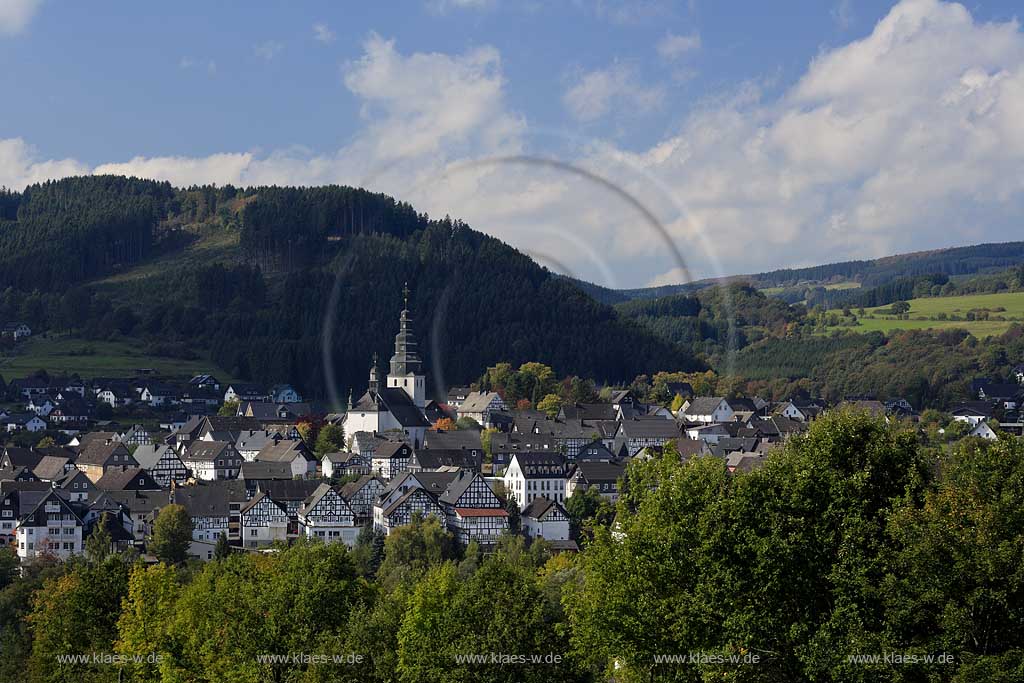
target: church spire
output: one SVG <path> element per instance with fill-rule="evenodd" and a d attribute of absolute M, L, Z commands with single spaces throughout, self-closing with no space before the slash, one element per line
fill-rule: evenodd
<path fill-rule="evenodd" d="M 379 385 L 379 379 L 377 366 L 378 364 L 378 354 L 375 352 L 373 356 L 373 360 L 369 374 L 369 379 L 368 390 L 375 393 L 378 391 Z"/>
<path fill-rule="evenodd" d="M 404 306 L 400 316 L 400 329 L 395 339 L 395 351 L 390 360 L 390 376 L 396 377 L 417 374 L 420 369 L 421 361 L 417 352 L 417 344 L 415 336 L 411 330 L 411 317 L 408 305 L 408 299 L 410 292 L 407 281 L 402 289 Z"/>

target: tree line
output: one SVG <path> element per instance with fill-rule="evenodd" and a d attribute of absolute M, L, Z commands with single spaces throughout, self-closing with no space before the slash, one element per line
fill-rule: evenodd
<path fill-rule="evenodd" d="M 915 432 L 853 411 L 828 415 L 772 453 L 758 471 L 731 474 L 717 457 L 697 457 L 683 463 L 670 446 L 659 457 L 631 462 L 618 505 L 578 501 L 593 517 L 581 521 L 581 553 L 553 555 L 547 543 L 508 535 L 488 554 L 474 544 L 462 547 L 435 519 L 418 519 L 385 538 L 366 530 L 353 548 L 302 542 L 273 554 L 218 553 L 218 559 L 202 564 L 167 562 L 147 566 L 126 555 L 98 552 L 94 542 L 88 557 L 63 564 L 36 562 L 18 577 L 8 552 L 0 556 L 0 678 L 13 681 L 658 681 L 1016 681 L 1024 672 L 1024 516 L 1024 442 L 1007 437 L 991 443 L 970 438 L 948 453 L 924 447 Z M 114 653 L 130 659 L 122 665 L 67 661 L 66 654 Z M 300 653 L 339 656 L 344 663 L 324 664 L 267 657 Z M 919 662 L 895 666 L 881 658 L 894 653 Z M 523 656 L 525 661 L 493 659 L 491 654 Z"/>

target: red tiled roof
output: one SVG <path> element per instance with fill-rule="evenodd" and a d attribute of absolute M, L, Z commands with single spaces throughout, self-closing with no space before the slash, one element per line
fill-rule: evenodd
<path fill-rule="evenodd" d="M 463 517 L 504 517 L 508 516 L 508 512 L 501 508 L 455 508 L 456 513 Z"/>

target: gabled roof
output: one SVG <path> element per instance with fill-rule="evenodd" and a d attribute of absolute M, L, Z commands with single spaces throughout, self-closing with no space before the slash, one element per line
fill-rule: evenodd
<path fill-rule="evenodd" d="M 460 474 L 456 471 L 442 471 L 440 472 L 418 472 L 410 476 L 414 477 L 422 486 L 426 490 L 436 497 L 444 493 L 452 482 Z"/>
<path fill-rule="evenodd" d="M 42 480 L 51 481 L 55 480 L 63 476 L 66 466 L 71 463 L 71 459 L 66 456 L 50 456 L 48 455 L 41 458 L 36 466 L 33 470 L 34 475 Z"/>
<path fill-rule="evenodd" d="M 680 434 L 679 425 L 673 420 L 655 416 L 649 417 L 638 417 L 623 421 L 620 427 L 620 431 L 627 439 L 646 438 L 676 439 Z"/>
<path fill-rule="evenodd" d="M 496 400 L 501 401 L 500 396 L 495 392 L 471 392 L 464 400 L 458 409 L 460 414 L 471 413 L 480 413 L 488 409 L 491 403 Z"/>
<path fill-rule="evenodd" d="M 230 511 L 230 503 L 246 501 L 246 494 L 243 481 L 238 480 L 222 480 L 194 485 L 175 487 L 171 493 L 171 502 L 185 507 L 191 517 L 206 517 L 210 516 L 227 517 Z"/>
<path fill-rule="evenodd" d="M 532 519 L 540 520 L 552 510 L 558 510 L 564 515 L 568 516 L 565 510 L 559 503 L 552 501 L 545 497 L 539 496 L 532 501 L 521 513 L 522 517 L 528 517 Z"/>
<path fill-rule="evenodd" d="M 48 501 L 53 500 L 57 500 L 63 510 L 73 515 L 80 524 L 84 524 L 84 522 L 76 509 L 55 490 L 51 489 L 43 494 L 28 513 L 19 516 L 24 518 L 33 515 L 42 506 Z"/>
<path fill-rule="evenodd" d="M 618 412 L 614 405 L 602 403 L 575 403 L 571 405 L 563 406 L 561 410 L 561 415 L 567 420 L 598 421 L 609 421 L 616 420 Z"/>
<path fill-rule="evenodd" d="M 67 473 L 55 481 L 54 484 L 58 487 L 64 489 L 68 488 L 76 479 L 81 478 L 81 484 L 83 481 L 86 485 L 86 488 L 95 488 L 95 484 L 91 481 L 85 473 L 76 468 L 68 471 Z"/>
<path fill-rule="evenodd" d="M 403 504 L 414 497 L 425 497 L 437 505 L 436 496 L 429 491 L 421 488 L 413 488 L 408 491 L 397 499 L 383 511 L 384 516 L 389 516 Z"/>
<path fill-rule="evenodd" d="M 398 441 L 386 441 L 377 447 L 373 457 L 376 459 L 388 459 L 396 457 L 400 455 L 400 451 L 404 449 L 411 455 L 412 450 L 410 446 L 404 442 Z"/>
<path fill-rule="evenodd" d="M 265 492 L 259 492 L 246 504 L 240 509 L 240 514 L 244 514 L 250 511 L 265 499 L 278 508 L 282 515 L 286 515 L 288 510 L 277 500 L 272 496 Z"/>
<path fill-rule="evenodd" d="M 303 501 L 322 483 L 316 480 L 294 479 L 288 480 L 260 480 L 257 486 L 257 490 L 266 492 L 275 500 L 280 502 L 289 501 Z"/>
<path fill-rule="evenodd" d="M 322 459 L 334 464 L 343 465 L 347 464 L 354 459 L 359 460 L 360 456 L 357 454 L 349 452 L 331 452 L 324 455 Z"/>
<path fill-rule="evenodd" d="M 381 388 L 378 392 L 379 399 L 403 428 L 422 427 L 427 427 L 431 426 L 420 410 L 405 391 L 399 388 Z"/>
<path fill-rule="evenodd" d="M 530 453 L 514 453 L 513 458 L 518 464 L 525 478 L 553 478 L 564 477 L 567 473 L 567 465 L 565 457 L 560 453 L 528 452 Z"/>
<path fill-rule="evenodd" d="M 464 470 L 459 470 L 456 476 L 449 481 L 445 489 L 439 497 L 440 502 L 451 505 L 455 505 L 463 494 L 479 476 L 472 472 L 468 472 Z"/>
<path fill-rule="evenodd" d="M 43 455 L 31 449 L 9 446 L 4 451 L 4 460 L 14 467 L 26 467 L 30 469 L 34 469 L 42 459 Z"/>
<path fill-rule="evenodd" d="M 479 471 L 482 463 L 482 450 L 475 455 L 472 451 L 457 449 L 437 449 L 425 450 L 421 449 L 413 453 L 410 468 L 414 462 L 420 469 L 429 470 L 437 470 L 444 467 L 453 467 L 475 471 Z"/>
<path fill-rule="evenodd" d="M 216 458 L 224 456 L 229 449 L 233 448 L 231 443 L 224 441 L 205 441 L 199 440 L 194 442 L 188 447 L 183 460 L 190 462 L 207 462 L 214 461 Z"/>
<path fill-rule="evenodd" d="M 152 490 L 156 490 L 161 488 L 144 469 L 137 468 L 129 468 L 124 470 L 108 469 L 96 483 L 97 488 L 104 490 L 123 490 L 136 487 Z M 140 479 L 145 483 L 139 484 Z"/>
<path fill-rule="evenodd" d="M 378 476 L 368 474 L 363 476 L 356 480 L 348 483 L 343 486 L 341 490 L 342 497 L 348 500 L 375 479 L 382 488 L 386 485 Z"/>
<path fill-rule="evenodd" d="M 299 456 L 308 462 L 311 458 L 305 446 L 301 440 L 294 440 L 286 439 L 275 443 L 269 443 L 261 449 L 256 456 L 256 460 L 271 462 L 292 462 Z"/>
<path fill-rule="evenodd" d="M 625 475 L 625 467 L 624 463 L 600 461 L 584 460 L 578 462 L 575 467 L 574 476 L 579 476 L 589 483 L 615 483 Z"/>
<path fill-rule="evenodd" d="M 133 454 L 140 467 L 147 469 L 152 469 L 158 464 L 167 451 L 170 451 L 173 456 L 177 457 L 172 448 L 166 444 L 156 445 L 148 444 L 138 446 Z"/>
<path fill-rule="evenodd" d="M 103 491 L 100 496 L 109 498 L 123 505 L 133 514 L 151 514 L 154 510 L 167 506 L 170 501 L 170 492 L 166 490 L 127 490 L 123 491 Z"/>
<path fill-rule="evenodd" d="M 290 462 L 258 461 L 242 461 L 239 474 L 239 478 L 245 480 L 267 480 L 272 479 L 285 480 L 289 480 L 293 477 Z"/>
<path fill-rule="evenodd" d="M 474 429 L 457 429 L 446 431 L 426 430 L 424 437 L 423 449 L 440 449 L 451 450 L 455 449 L 482 450 L 482 444 L 479 432 Z"/>
<path fill-rule="evenodd" d="M 683 412 L 686 416 L 707 415 L 711 415 L 725 399 L 719 396 L 713 397 L 696 397 L 691 400 L 689 404 Z"/>
<path fill-rule="evenodd" d="M 303 502 L 299 509 L 299 514 L 305 514 L 310 511 L 325 497 L 332 493 L 337 493 L 337 490 L 326 483 L 321 483 Z M 348 508 L 348 504 L 340 494 L 338 495 Z"/>
<path fill-rule="evenodd" d="M 104 465 L 112 461 L 113 455 L 118 455 L 117 464 L 129 464 L 135 461 L 128 449 L 123 443 L 115 441 L 88 441 L 83 447 L 76 461 L 77 465 Z"/>

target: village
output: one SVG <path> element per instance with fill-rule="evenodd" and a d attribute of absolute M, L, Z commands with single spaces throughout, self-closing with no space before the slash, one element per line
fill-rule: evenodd
<path fill-rule="evenodd" d="M 270 552 L 300 538 L 354 546 L 363 534 L 382 538 L 417 518 L 435 517 L 461 544 L 491 548 L 507 533 L 544 540 L 554 552 L 577 551 L 580 519 L 572 519 L 570 500 L 585 496 L 615 506 L 630 460 L 655 456 L 671 445 L 683 461 L 703 456 L 721 459 L 730 472 L 755 470 L 792 435 L 801 433 L 824 412 L 849 407 L 889 420 L 917 421 L 920 417 L 908 400 L 853 397 L 833 406 L 808 398 L 771 402 L 755 397 L 698 396 L 685 381 L 669 385 L 670 406 L 641 401 L 629 388 L 611 390 L 607 402 L 563 404 L 556 410 L 507 405 L 499 392 L 451 387 L 444 401 L 429 400 L 408 303 L 401 313 L 388 373 L 382 380 L 373 358 L 363 394 L 339 412 L 322 413 L 288 384 L 266 388 L 252 383 L 221 383 L 215 376 L 202 373 L 180 387 L 141 373 L 139 378 L 80 381 L 37 375 L 10 381 L 5 390 L 21 411 L 0 410 L 0 431 L 26 445 L 7 445 L 0 453 L 0 541 L 12 546 L 23 564 L 42 558 L 66 559 L 84 552 L 86 540 L 100 528 L 109 535 L 112 551 L 135 550 L 145 559 L 157 515 L 168 505 L 182 505 L 191 520 L 190 558 L 212 560 L 219 542 L 238 552 Z M 1020 405 L 1024 397 L 1024 366 L 1015 367 L 1012 383 L 978 379 L 971 384 L 972 395 L 947 416 L 959 436 L 995 440 L 1001 433 L 1022 436 Z M 159 429 L 118 422 L 118 414 L 143 405 L 159 414 Z M 23 337 L 32 333 L 24 324 L 9 324 L 3 333 Z M 40 436 L 56 432 L 68 438 L 66 444 Z"/>

